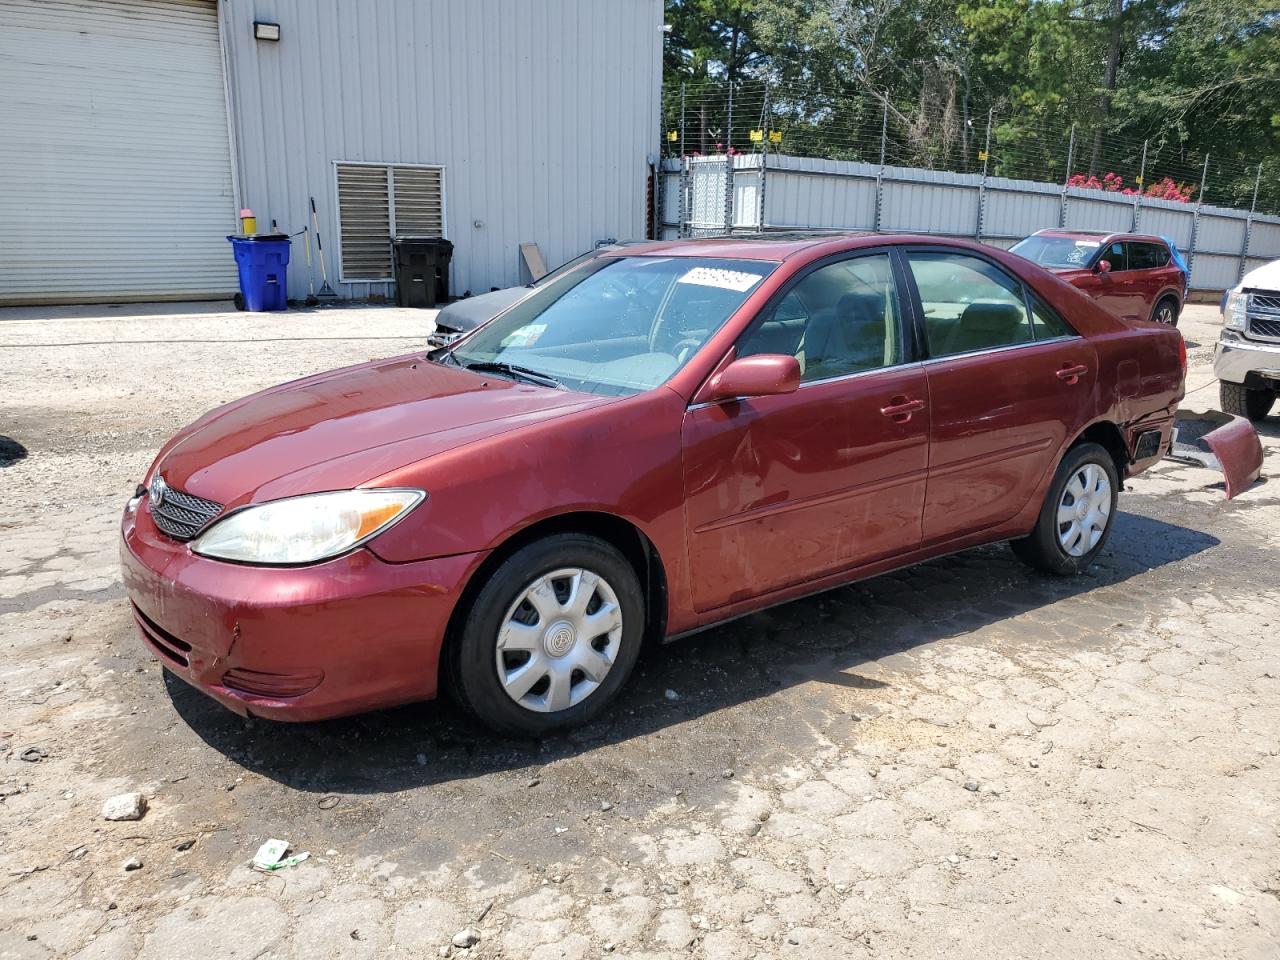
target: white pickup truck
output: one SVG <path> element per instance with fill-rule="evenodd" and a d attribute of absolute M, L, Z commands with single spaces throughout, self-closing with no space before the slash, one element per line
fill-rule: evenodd
<path fill-rule="evenodd" d="M 1216 347 L 1214 369 L 1220 384 L 1220 397 L 1222 410 L 1258 422 L 1268 415 L 1280 389 L 1280 260 L 1262 266 L 1246 274 L 1238 285 L 1227 293 L 1223 306 L 1224 326 Z"/>

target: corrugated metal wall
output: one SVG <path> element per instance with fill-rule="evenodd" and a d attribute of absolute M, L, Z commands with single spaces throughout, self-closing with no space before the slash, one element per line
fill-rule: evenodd
<path fill-rule="evenodd" d="M 605 239 L 644 236 L 646 179 L 659 121 L 662 0 L 382 0 L 360 3 L 338 0 L 221 0 L 222 30 L 228 61 L 242 203 L 257 213 L 261 229 L 274 219 L 291 234 L 307 225 L 309 195 L 316 199 L 331 281 L 338 286 L 334 161 L 444 165 L 447 236 L 455 245 L 451 288 L 478 292 L 527 280 L 518 251 L 519 242 L 537 242 L 548 265 L 555 265 Z M 300 238 L 296 239 L 290 271 L 291 296 L 306 292 L 306 270 Z M 392 292 L 390 284 L 349 284 L 338 287 L 344 297 Z M 253 20 L 280 23 L 279 43 L 254 40 Z"/>
<path fill-rule="evenodd" d="M 733 158 L 735 208 L 730 212 L 735 229 L 827 228 L 972 237 L 1003 248 L 1039 229 L 1059 227 L 1064 195 L 1060 185 L 989 177 L 985 183 L 977 175 L 861 163 L 769 154 L 761 184 L 761 155 L 738 155 Z M 1233 286 L 1243 272 L 1280 257 L 1280 217 L 1250 214 L 1246 211 L 1144 198 L 1136 206 L 1132 197 L 1075 188 L 1066 190 L 1065 228 L 1129 232 L 1137 221 L 1137 231 L 1170 237 L 1192 262 L 1192 288 L 1218 291 Z M 727 164 L 723 156 L 687 158 L 688 173 L 682 173 L 682 160 L 670 159 L 663 162 L 663 235 L 691 234 L 724 232 Z"/>

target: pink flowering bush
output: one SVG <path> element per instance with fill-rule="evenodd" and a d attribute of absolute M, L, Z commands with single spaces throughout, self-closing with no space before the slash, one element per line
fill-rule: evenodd
<path fill-rule="evenodd" d="M 1126 187 L 1122 176 L 1113 172 L 1108 172 L 1102 176 L 1078 174 L 1071 176 L 1067 182 L 1067 186 L 1121 193 L 1127 196 L 1143 195 L 1147 197 L 1185 203 L 1191 201 L 1193 190 L 1191 186 L 1178 183 L 1168 176 L 1147 186 L 1145 190 Z"/>

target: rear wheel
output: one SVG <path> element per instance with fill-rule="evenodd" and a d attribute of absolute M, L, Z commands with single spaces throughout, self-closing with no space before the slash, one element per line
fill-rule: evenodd
<path fill-rule="evenodd" d="M 1051 483 L 1035 527 L 1030 535 L 1011 544 L 1016 555 L 1031 566 L 1057 575 L 1071 575 L 1084 572 L 1102 550 L 1110 531 L 1116 507 L 1120 483 L 1116 466 L 1110 453 L 1098 443 L 1086 442 L 1072 447 L 1063 458 Z"/>
<path fill-rule="evenodd" d="M 1224 412 L 1245 417 L 1252 421 L 1260 421 L 1268 415 L 1275 401 L 1275 393 L 1270 390 L 1249 389 L 1242 385 L 1221 381 L 1220 386 L 1220 404 Z"/>
<path fill-rule="evenodd" d="M 645 606 L 640 583 L 630 563 L 608 542 L 582 534 L 558 534 L 522 547 L 503 562 L 480 589 L 447 658 L 452 692 L 464 708 L 495 731 L 518 737 L 538 737 L 590 721 L 615 697 L 633 669 L 644 635 Z"/>
<path fill-rule="evenodd" d="M 1178 322 L 1179 306 L 1177 300 L 1172 297 L 1165 297 L 1158 302 L 1152 314 L 1152 319 L 1156 322 L 1170 326 L 1176 327 Z"/>

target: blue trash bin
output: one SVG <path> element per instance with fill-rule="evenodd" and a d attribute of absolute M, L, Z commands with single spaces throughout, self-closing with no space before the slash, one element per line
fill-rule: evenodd
<path fill-rule="evenodd" d="M 249 236 L 232 235 L 226 238 L 231 242 L 238 269 L 240 291 L 244 309 L 252 312 L 287 310 L 287 267 L 290 256 L 290 240 L 286 234 Z"/>

